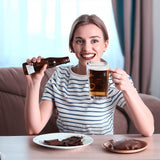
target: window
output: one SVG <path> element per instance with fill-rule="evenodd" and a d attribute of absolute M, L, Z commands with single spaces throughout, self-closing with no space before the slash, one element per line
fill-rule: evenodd
<path fill-rule="evenodd" d="M 18 0 L 1 0 L 0 5 L 1 9 L 0 10 L 1 17 L 0 24 L 1 28 L 0 31 L 0 53 L 1 51 L 0 67 L 9 67 L 13 66 L 17 67 L 21 67 L 22 63 L 26 61 L 26 59 L 39 56 L 47 57 L 51 57 L 69 56 L 72 64 L 78 64 L 74 54 L 69 52 L 69 47 L 68 43 L 70 29 L 73 22 L 79 15 L 84 14 L 95 14 L 99 16 L 104 22 L 108 30 L 109 38 L 109 45 L 107 50 L 102 57 L 107 61 L 108 61 L 111 67 L 114 68 L 118 67 L 123 68 L 124 59 L 121 51 L 116 29 L 112 8 L 111 0 L 49 0 L 28 0 L 24 1 Z"/>

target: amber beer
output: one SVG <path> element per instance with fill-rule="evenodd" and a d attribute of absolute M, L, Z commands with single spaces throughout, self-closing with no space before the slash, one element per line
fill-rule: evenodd
<path fill-rule="evenodd" d="M 89 77 L 89 84 L 90 94 L 91 98 L 95 99 L 99 99 L 106 98 L 108 96 L 108 92 L 109 70 L 108 72 L 109 66 L 107 62 L 91 62 L 87 65 Z"/>

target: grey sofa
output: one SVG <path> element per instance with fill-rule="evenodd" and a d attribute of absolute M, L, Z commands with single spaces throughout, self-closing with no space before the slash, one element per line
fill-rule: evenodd
<path fill-rule="evenodd" d="M 24 108 L 26 92 L 26 81 L 23 73 L 22 68 L 16 68 L 10 67 L 12 68 L 0 68 L 0 135 L 25 135 L 27 134 L 25 129 L 24 114 Z M 132 122 L 130 120 L 125 112 L 121 109 L 117 107 L 115 114 L 114 125 L 114 130 L 115 134 L 125 134 L 138 133 Z M 143 100 L 147 105 L 152 112 L 154 116 L 155 122 L 155 132 L 153 133 L 160 133 L 160 99 L 157 98 L 149 95 L 141 94 L 140 95 Z M 48 123 L 41 133 L 42 134 L 43 133 L 58 132 L 58 129 L 56 125 L 56 117 L 54 112 Z M 53 72 L 53 69 L 47 69 L 47 70 L 41 84 L 40 93 L 40 98 L 42 95 L 43 90 L 45 84 Z"/>

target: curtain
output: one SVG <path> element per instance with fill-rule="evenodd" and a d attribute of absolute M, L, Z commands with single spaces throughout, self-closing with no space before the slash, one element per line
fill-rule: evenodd
<path fill-rule="evenodd" d="M 123 53 L 125 57 L 125 63 L 124 67 L 127 73 L 130 74 L 136 87 L 139 92 L 149 94 L 150 92 L 150 86 L 151 74 L 152 64 L 153 44 L 153 40 L 152 19 L 152 0 L 112 0 L 112 2 L 118 33 L 120 38 L 120 42 Z"/>
<path fill-rule="evenodd" d="M 159 40 L 160 34 L 160 21 L 159 17 L 160 13 L 160 1 L 158 0 L 153 0 L 153 43 L 154 41 L 153 48 L 153 57 L 152 68 L 151 89 L 151 93 L 152 95 L 157 97 L 160 98 L 160 78 L 159 80 L 160 76 L 160 62 L 159 64 L 160 56 L 160 44 Z"/>
<path fill-rule="evenodd" d="M 102 55 L 104 59 L 109 62 L 111 68 L 115 68 L 117 67 L 124 68 L 124 58 L 120 46 L 117 32 L 114 19 L 111 0 L 92 0 L 92 2 L 89 0 L 0 0 L 0 56 L 1 54 L 0 63 L 0 67 L 20 67 L 25 60 L 29 58 L 40 56 L 47 57 L 53 57 L 70 56 L 71 64 L 75 65 L 77 64 L 77 60 L 74 54 L 69 52 L 69 33 L 73 22 L 76 18 L 82 14 L 95 14 L 99 16 L 104 22 L 106 24 L 109 35 L 109 45 L 106 52 Z"/>

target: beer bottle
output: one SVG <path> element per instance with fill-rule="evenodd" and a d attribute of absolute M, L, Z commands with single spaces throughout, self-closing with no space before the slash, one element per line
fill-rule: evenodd
<path fill-rule="evenodd" d="M 23 70 L 25 75 L 31 74 L 37 72 L 39 72 L 44 65 L 45 64 L 47 64 L 47 68 L 51 68 L 56 66 L 62 64 L 70 62 L 69 57 L 48 57 L 50 58 L 41 59 L 41 62 L 38 63 L 38 62 L 33 63 L 32 61 L 32 64 L 29 64 L 26 62 L 22 64 Z"/>

